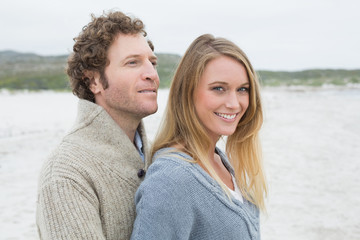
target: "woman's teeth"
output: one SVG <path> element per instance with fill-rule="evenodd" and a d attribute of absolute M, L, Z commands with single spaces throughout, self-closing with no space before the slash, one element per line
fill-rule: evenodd
<path fill-rule="evenodd" d="M 217 115 L 223 118 L 231 120 L 235 118 L 237 114 L 231 114 L 233 115 L 218 113 L 214 113 Z"/>

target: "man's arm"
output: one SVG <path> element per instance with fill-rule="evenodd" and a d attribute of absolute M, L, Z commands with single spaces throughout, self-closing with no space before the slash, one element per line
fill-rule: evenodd
<path fill-rule="evenodd" d="M 85 186 L 71 179 L 59 179 L 51 182 L 42 187 L 39 192 L 37 207 L 37 225 L 40 237 L 40 239 L 105 239 L 102 228 L 101 219 L 99 209 L 99 204 L 96 195 L 89 186 Z"/>

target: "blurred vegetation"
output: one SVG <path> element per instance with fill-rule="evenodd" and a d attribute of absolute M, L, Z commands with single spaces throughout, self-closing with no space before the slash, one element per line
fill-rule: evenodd
<path fill-rule="evenodd" d="M 2 51 L 0 54 L 0 88 L 6 88 L 12 90 L 28 89 L 29 90 L 50 90 L 66 91 L 70 90 L 68 78 L 65 72 L 66 64 L 68 56 L 67 55 L 53 56 L 41 56 L 30 53 L 20 53 L 12 51 Z M 160 87 L 165 88 L 169 86 L 171 81 L 172 76 L 180 59 L 180 55 L 170 54 L 156 54 L 158 58 L 158 72 L 160 79 Z"/>
<path fill-rule="evenodd" d="M 298 71 L 294 72 L 276 71 L 258 71 L 257 73 L 260 79 L 262 84 L 266 86 L 292 86 L 296 85 L 311 86 L 315 87 L 325 85 L 323 84 L 339 85 L 341 86 L 349 84 L 360 84 L 360 70 L 328 69 L 312 69 L 310 70 Z"/>
<path fill-rule="evenodd" d="M 65 73 L 65 69 L 67 57 L 66 55 L 56 56 L 41 56 L 29 53 L 19 53 L 11 51 L 0 52 L 0 88 L 5 88 L 15 90 L 23 89 L 36 90 L 46 90 L 50 89 L 55 90 L 69 90 L 69 86 L 67 77 Z"/>
<path fill-rule="evenodd" d="M 20 53 L 12 51 L 2 51 L 0 54 L 0 88 L 6 88 L 12 90 L 19 90 L 23 89 L 34 90 L 47 90 L 70 91 L 67 74 L 64 74 L 68 55 L 52 56 L 41 56 L 30 53 Z M 278 71 L 257 71 L 262 85 L 267 86 L 291 86 L 296 85 L 317 86 L 321 86 L 325 84 L 340 85 L 345 85 L 351 83 L 360 84 L 360 70 L 326 69 L 313 69 L 309 70 L 292 72 Z M 158 59 L 158 71 L 160 79 L 160 88 L 166 88 L 170 87 L 171 79 L 179 62 L 181 57 L 175 54 L 165 54 L 157 53 Z"/>

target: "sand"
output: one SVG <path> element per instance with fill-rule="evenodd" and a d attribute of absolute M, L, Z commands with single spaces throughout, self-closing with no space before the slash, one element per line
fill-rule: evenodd
<path fill-rule="evenodd" d="M 347 239 L 351 240 L 360 239 L 360 90 L 359 86 L 343 88 L 327 86 L 322 88 L 297 87 L 289 88 L 266 88 L 262 90 L 265 118 L 261 136 L 264 153 L 264 159 L 269 186 L 268 213 L 261 216 L 262 240 L 283 240 Z M 48 91 L 35 93 L 23 92 L 12 93 L 5 91 L 0 91 L 0 184 L 0 239 L 38 239 L 35 221 L 35 212 L 38 174 L 43 162 L 72 124 L 76 115 L 77 98 L 70 93 L 57 93 Z M 153 138 L 164 109 L 168 90 L 159 90 L 159 112 L 144 119 L 149 138 Z"/>

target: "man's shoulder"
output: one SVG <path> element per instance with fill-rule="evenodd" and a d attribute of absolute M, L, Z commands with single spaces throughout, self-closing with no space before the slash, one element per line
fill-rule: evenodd
<path fill-rule="evenodd" d="M 40 181 L 47 182 L 57 180 L 71 180 L 75 178 L 80 181 L 79 177 L 84 180 L 90 181 L 98 179 L 99 175 L 104 175 L 100 178 L 109 178 L 112 176 L 120 176 L 125 179 L 132 178 L 142 166 L 142 162 L 139 154 L 134 147 L 127 149 L 118 147 L 122 145 L 116 145 L 99 140 L 83 139 L 75 133 L 73 133 L 64 137 L 57 147 L 50 153 L 43 164 L 40 174 Z"/>
<path fill-rule="evenodd" d="M 50 153 L 50 154 L 46 159 L 43 164 L 40 174 L 41 178 L 52 179 L 62 179 L 60 178 L 68 179 L 74 172 L 78 173 L 80 169 L 86 167 L 86 165 L 81 166 L 81 159 L 85 159 L 82 155 L 86 153 L 86 151 L 81 149 L 81 148 L 70 145 L 63 141 Z"/>

